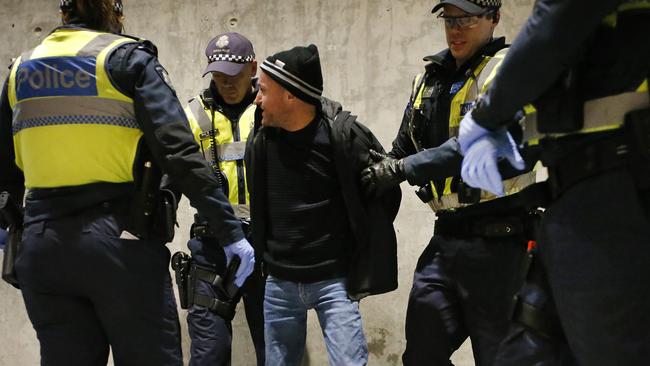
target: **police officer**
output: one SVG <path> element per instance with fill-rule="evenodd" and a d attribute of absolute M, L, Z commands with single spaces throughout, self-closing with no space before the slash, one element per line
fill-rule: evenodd
<path fill-rule="evenodd" d="M 650 3 L 646 1 L 605 0 L 596 2 L 583 0 L 560 1 L 542 0 L 536 2 L 533 12 L 487 93 L 471 114 L 466 115 L 461 126 L 460 143 L 464 152 L 463 176 L 471 185 L 499 192 L 498 173 L 492 167 L 505 151 L 512 153 L 511 147 L 495 136 L 503 135 L 503 123 L 506 117 L 526 103 L 534 103 L 538 115 L 526 125 L 525 141 L 541 145 L 543 162 L 548 168 L 552 201 L 541 222 L 539 254 L 562 327 L 577 363 L 583 365 L 646 365 L 650 363 L 650 293 L 647 282 L 650 272 L 650 109 L 647 80 L 650 70 Z M 500 364 L 519 364 L 534 348 L 521 347 L 518 360 L 514 355 Z"/>
<path fill-rule="evenodd" d="M 249 200 L 245 177 L 244 157 L 246 140 L 253 127 L 256 108 L 254 102 L 258 90 L 256 76 L 257 64 L 252 43 L 241 34 L 231 32 L 218 35 L 209 42 L 205 52 L 209 63 L 203 76 L 210 74 L 212 78 L 209 86 L 191 100 L 185 110 L 195 137 L 205 157 L 222 180 L 227 195 L 237 217 L 241 221 L 246 233 L 250 222 Z M 231 344 L 232 330 L 229 317 L 196 302 L 197 294 L 211 300 L 227 301 L 234 307 L 238 299 L 229 299 L 207 282 L 199 278 L 194 289 L 195 304 L 190 307 L 187 317 L 191 342 L 191 365 L 229 365 L 231 357 Z M 243 297 L 247 319 L 259 365 L 264 365 L 264 332 L 263 313 L 264 281 L 258 268 L 246 281 L 236 284 L 243 287 Z M 217 239 L 211 235 L 204 224 L 205 220 L 202 215 L 196 217 L 191 239 L 188 244 L 195 262 L 208 270 L 221 276 L 225 276 L 226 264 L 224 252 Z"/>
<path fill-rule="evenodd" d="M 11 189 L 22 199 L 22 189 L 14 188 L 22 184 L 29 190 L 25 199 L 25 223 L 22 247 L 16 262 L 17 273 L 27 311 L 41 345 L 41 363 L 45 365 L 106 365 L 110 347 L 116 365 L 182 365 L 178 317 L 168 269 L 169 252 L 155 230 L 144 231 L 136 218 L 159 217 L 157 209 L 166 207 L 148 198 L 159 196 L 155 171 L 159 166 L 177 182 L 181 190 L 208 219 L 228 257 L 240 256 L 242 264 L 237 275 L 242 280 L 252 271 L 254 261 L 252 249 L 244 237 L 240 224 L 198 148 L 165 70 L 158 62 L 155 48 L 151 43 L 120 35 L 122 27 L 122 4 L 120 0 L 62 0 L 60 6 L 64 25 L 55 29 L 35 48 L 22 54 L 14 63 L 2 93 L 0 116 L 2 156 L 10 156 L 9 160 L 0 161 L 1 190 Z M 144 204 L 131 206 L 143 197 Z"/>
<path fill-rule="evenodd" d="M 419 191 L 437 215 L 434 236 L 418 260 L 406 316 L 406 332 L 407 346 L 402 358 L 405 365 L 450 365 L 450 355 L 470 336 L 476 365 L 492 365 L 499 344 L 508 329 L 511 299 L 519 283 L 519 269 L 534 218 L 530 210 L 535 206 L 518 191 L 535 189 L 535 172 L 530 170 L 535 160 L 534 154 L 527 155 L 528 165 L 521 159 L 516 162 L 525 173 L 504 167 L 508 197 L 499 199 L 489 193 L 468 187 L 459 179 L 461 157 L 456 137 L 460 120 L 487 84 L 507 50 L 504 38 L 493 38 L 494 30 L 499 21 L 501 1 L 495 0 L 441 0 L 432 11 L 442 10 L 438 17 L 444 24 L 449 48 L 433 56 L 426 57 L 425 73 L 414 78 L 412 94 L 399 131 L 388 157 L 374 156 L 381 161 L 362 172 L 362 184 L 369 193 L 381 191 L 406 179 L 411 185 L 426 186 Z M 514 111 L 510 117 L 513 132 L 518 130 Z"/>

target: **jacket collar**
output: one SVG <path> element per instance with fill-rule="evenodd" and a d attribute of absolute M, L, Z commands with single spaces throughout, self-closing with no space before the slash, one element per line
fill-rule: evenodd
<path fill-rule="evenodd" d="M 444 71 L 442 72 L 452 73 L 456 71 L 456 67 L 455 60 L 448 48 L 436 54 L 424 57 L 423 60 L 429 62 L 425 67 L 427 72 L 436 71 Z M 505 37 L 497 37 L 499 38 L 494 38 L 480 49 L 474 56 L 463 65 L 461 67 L 462 70 L 468 66 L 475 65 L 484 56 L 492 56 L 500 50 L 506 47 Z"/>

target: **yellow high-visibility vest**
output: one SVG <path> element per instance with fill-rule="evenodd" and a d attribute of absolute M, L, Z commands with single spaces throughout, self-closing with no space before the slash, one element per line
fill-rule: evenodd
<path fill-rule="evenodd" d="M 17 166 L 24 171 L 26 188 L 48 188 L 81 185 L 100 182 L 120 183 L 133 182 L 133 165 L 139 141 L 143 134 L 135 118 L 133 100 L 118 90 L 111 81 L 106 68 L 107 59 L 118 46 L 135 41 L 118 35 L 82 29 L 62 28 L 54 31 L 37 47 L 21 55 L 11 68 L 8 86 L 8 97 L 13 113 L 13 136 Z"/>
<path fill-rule="evenodd" d="M 481 62 L 473 69 L 471 74 L 456 93 L 451 101 L 449 117 L 449 137 L 458 136 L 460 122 L 466 113 L 470 111 L 478 97 L 487 90 L 490 83 L 494 78 L 508 50 L 503 48 L 493 56 L 484 56 Z M 460 203 L 457 193 L 452 192 L 452 184 L 454 177 L 447 177 L 442 194 L 437 191 L 433 182 L 430 184 L 434 199 L 428 203 L 434 211 L 450 210 L 467 206 L 470 204 Z M 517 193 L 526 187 L 536 182 L 536 172 L 532 171 L 503 181 L 505 194 L 510 195 Z M 421 82 L 424 75 L 419 73 L 413 81 L 413 108 L 417 110 L 422 108 L 422 102 L 425 85 Z M 480 196 L 480 202 L 488 201 L 498 197 L 482 189 Z M 415 126 L 409 126 L 409 131 L 415 131 Z M 415 136 L 410 136 L 418 148 Z"/>
<path fill-rule="evenodd" d="M 228 184 L 228 197 L 238 217 L 246 217 L 250 200 L 246 183 L 245 168 L 242 164 L 244 158 L 246 139 L 253 128 L 256 105 L 252 104 L 245 109 L 238 121 L 231 121 L 222 113 L 204 102 L 201 96 L 196 96 L 184 109 L 196 140 L 200 146 L 206 160 L 211 163 L 218 163 L 219 168 L 226 177 Z M 213 131 L 216 144 L 216 149 L 212 149 Z M 242 167 L 238 169 L 238 163 Z M 232 130 L 234 125 L 236 129 Z"/>

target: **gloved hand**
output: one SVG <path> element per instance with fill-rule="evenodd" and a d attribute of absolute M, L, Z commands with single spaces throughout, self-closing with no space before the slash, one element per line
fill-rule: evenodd
<path fill-rule="evenodd" d="M 370 156 L 376 163 L 361 171 L 361 187 L 366 197 L 375 197 L 380 195 L 389 189 L 398 185 L 405 180 L 404 163 L 402 159 L 395 159 L 387 155 L 379 153 L 371 149 L 369 152 Z"/>
<path fill-rule="evenodd" d="M 498 160 L 505 157 L 513 167 L 522 171 L 525 167 L 525 163 L 518 150 L 517 146 L 509 132 L 504 129 L 501 129 L 490 133 L 479 138 L 469 145 L 462 162 L 461 175 L 464 181 L 470 186 L 488 191 L 496 195 L 501 196 L 505 194 L 501 175 L 498 168 Z"/>
<path fill-rule="evenodd" d="M 460 123 L 459 130 L 458 140 L 461 149 L 461 153 L 464 155 L 466 154 L 470 145 L 475 141 L 481 137 L 489 134 L 491 131 L 484 128 L 474 121 L 471 111 L 466 113 Z"/>
<path fill-rule="evenodd" d="M 254 250 L 247 240 L 244 238 L 239 241 L 231 244 L 224 247 L 227 262 L 226 265 L 229 265 L 234 255 L 236 255 L 240 258 L 241 262 L 235 275 L 235 279 L 234 281 L 235 285 L 241 288 L 249 275 L 253 272 L 255 261 L 255 255 Z"/>

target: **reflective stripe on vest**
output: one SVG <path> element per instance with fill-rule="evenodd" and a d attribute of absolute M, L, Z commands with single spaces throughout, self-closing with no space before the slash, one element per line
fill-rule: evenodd
<path fill-rule="evenodd" d="M 238 171 L 237 161 L 243 161 L 244 157 L 246 140 L 253 127 L 254 121 L 255 105 L 251 104 L 241 115 L 237 124 L 240 141 L 235 141 L 235 135 L 232 129 L 232 123 L 226 116 L 218 111 L 214 110 L 214 126 L 216 131 L 217 155 L 216 159 L 211 152 L 212 140 L 210 133 L 212 126 L 212 113 L 209 107 L 205 106 L 199 95 L 186 106 L 185 111 L 195 138 L 208 162 L 218 162 L 220 169 L 227 178 L 229 191 L 229 201 L 234 205 L 248 205 L 250 201 L 245 176 L 245 168 Z M 244 186 L 245 194 L 240 197 L 239 182 Z M 249 212 L 246 206 L 239 209 L 242 213 Z"/>
<path fill-rule="evenodd" d="M 136 41 L 117 35 L 79 29 L 58 29 L 45 38 L 41 44 L 31 51 L 24 53 L 14 64 L 10 73 L 8 88 L 8 96 L 13 113 L 12 123 L 16 162 L 25 174 L 25 187 L 30 188 L 47 188 L 80 185 L 101 182 L 121 183 L 133 181 L 133 164 L 142 133 L 136 120 L 132 99 L 114 88 L 106 69 L 107 58 L 117 46 Z"/>
<path fill-rule="evenodd" d="M 630 11 L 646 9 L 646 10 L 650 10 L 650 1 L 646 0 L 627 0 L 622 3 L 617 9 L 617 10 L 603 19 L 603 25 L 613 28 L 617 27 L 618 23 L 618 15 L 623 12 Z"/>
<path fill-rule="evenodd" d="M 495 76 L 508 50 L 503 48 L 492 57 L 486 56 L 467 79 L 463 85 L 454 96 L 451 103 L 449 121 L 449 137 L 457 136 L 460 123 L 465 114 L 471 110 L 478 96 L 486 91 L 489 84 Z M 459 203 L 457 193 L 452 193 L 451 188 L 454 177 L 446 177 L 444 188 L 441 196 L 437 191 L 433 182 L 430 183 L 434 199 L 427 204 L 435 211 L 450 210 L 468 206 L 472 204 Z M 503 181 L 505 194 L 510 195 L 517 193 L 523 189 L 536 182 L 536 170 Z M 419 91 L 415 92 L 414 107 L 420 107 L 424 86 L 419 81 L 422 76 L 418 76 L 415 83 L 419 84 Z M 480 202 L 492 200 L 499 197 L 485 191 L 481 191 Z"/>
<path fill-rule="evenodd" d="M 537 125 L 536 114 L 527 114 L 524 122 L 523 141 L 533 145 L 538 144 L 540 139 L 545 138 L 558 138 L 570 135 L 600 132 L 617 129 L 622 127 L 624 123 L 625 115 L 629 112 L 650 107 L 650 95 L 648 91 L 648 80 L 646 80 L 634 91 L 590 100 L 584 103 L 583 112 L 584 120 L 582 129 L 578 131 L 570 133 L 544 134 L 538 132 Z"/>

